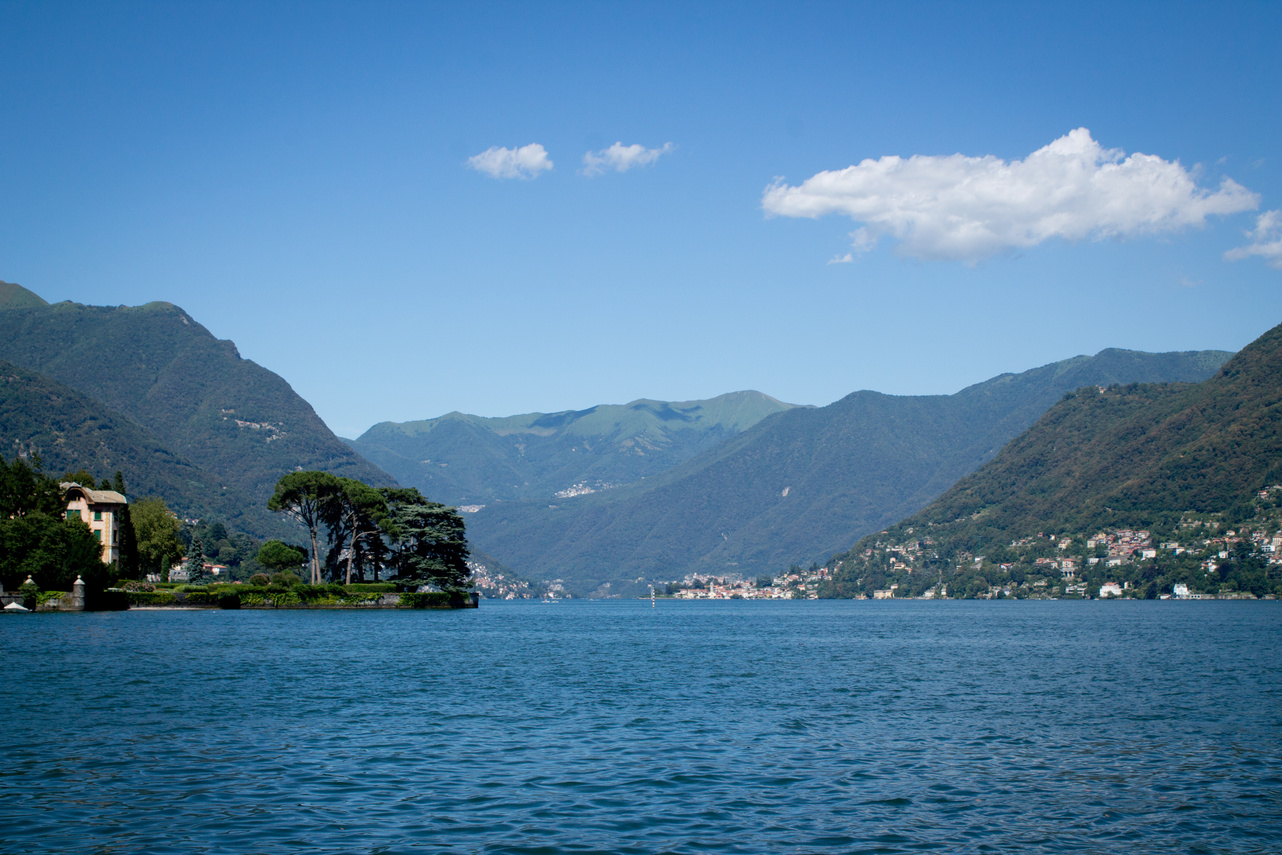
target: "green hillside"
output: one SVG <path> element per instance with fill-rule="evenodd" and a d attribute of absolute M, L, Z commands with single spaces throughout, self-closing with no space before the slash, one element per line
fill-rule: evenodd
<path fill-rule="evenodd" d="M 0 281 L 0 309 L 17 308 L 34 308 L 48 305 L 47 301 L 30 291 L 17 284 Z"/>
<path fill-rule="evenodd" d="M 1206 596 L 1260 596 L 1282 589 L 1268 565 L 1270 538 L 1282 528 L 1282 361 L 1282 327 L 1274 328 L 1234 357 L 1212 378 L 1197 384 L 1145 384 L 1081 389 L 1067 394 L 1030 429 L 1007 445 L 991 462 L 959 482 L 926 508 L 830 559 L 831 579 L 819 588 L 824 596 L 856 596 L 898 585 L 898 596 L 937 594 L 936 585 L 947 586 L 949 596 L 1094 596 L 1107 581 L 1127 585 L 1122 595 L 1152 597 L 1172 592 L 1177 585 Z"/>
<path fill-rule="evenodd" d="M 991 463 L 954 486 L 929 507 L 900 525 L 942 527 L 964 542 L 986 537 L 993 543 L 1035 531 L 1084 531 L 1120 525 L 1144 527 L 1167 525 L 1185 513 L 1223 512 L 1248 501 L 1258 491 L 1282 481 L 1282 328 L 1274 328 L 1230 360 L 1216 376 L 1200 384 L 1133 385 L 1100 390 L 1089 388 L 1068 394 L 1031 429 L 1010 443 Z"/>
<path fill-rule="evenodd" d="M 493 503 L 468 517 L 471 540 L 529 578 L 562 578 L 579 591 L 620 592 L 645 580 L 670 580 L 694 573 L 753 575 L 826 558 L 866 534 L 914 512 L 991 458 L 1002 445 L 1028 427 L 1068 390 L 1095 384 L 1206 379 L 1231 355 L 1223 352 L 1151 354 L 1108 349 L 1092 357 L 1078 357 L 1017 374 L 1002 375 L 949 396 L 892 396 L 860 391 L 824 408 L 793 409 L 770 416 L 742 434 L 638 485 L 588 496 Z"/>
<path fill-rule="evenodd" d="M 0 455 L 10 460 L 17 457 L 40 458 L 44 471 L 56 477 L 64 472 L 86 470 L 102 478 L 111 478 L 118 470 L 125 474 L 131 500 L 160 495 L 181 518 L 218 518 L 233 528 L 261 538 L 296 534 L 289 524 L 236 489 L 170 452 L 153 435 L 124 417 L 64 385 L 7 362 L 0 362 Z"/>
<path fill-rule="evenodd" d="M 264 505 L 280 475 L 297 468 L 323 470 L 377 484 L 391 483 L 390 477 L 360 457 L 332 434 L 311 408 L 281 377 L 241 357 L 232 342 L 218 340 L 181 309 L 162 301 L 139 307 L 97 307 L 66 302 L 55 305 L 0 309 L 0 358 L 50 377 L 103 404 L 148 430 L 168 449 L 249 498 L 249 502 Z"/>
<path fill-rule="evenodd" d="M 441 501 L 462 506 L 523 499 L 553 499 L 558 494 L 595 492 L 653 477 L 751 427 L 767 416 L 793 407 L 762 394 L 746 390 L 707 400 L 676 402 L 640 400 L 624 405 L 601 405 L 586 410 L 492 418 L 453 413 L 427 421 L 377 424 L 351 444 L 357 451 L 398 479 Z"/>

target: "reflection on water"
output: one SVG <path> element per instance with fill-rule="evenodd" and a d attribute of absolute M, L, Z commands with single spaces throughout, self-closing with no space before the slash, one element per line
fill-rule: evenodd
<path fill-rule="evenodd" d="M 87 852 L 862 852 L 977 851 L 1076 852 L 1267 852 L 1282 849 L 1282 611 L 1277 603 L 1074 602 L 1070 603 L 659 602 L 484 603 L 478 612 L 151 612 L 0 617 L 6 755 L 0 785 L 0 850 Z"/>

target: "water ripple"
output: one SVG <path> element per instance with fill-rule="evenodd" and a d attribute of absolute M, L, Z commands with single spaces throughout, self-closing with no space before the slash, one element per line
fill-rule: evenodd
<path fill-rule="evenodd" d="M 660 603 L 487 604 L 469 613 L 164 613 L 7 617 L 0 621 L 0 651 L 11 675 L 0 687 L 7 752 L 0 778 L 0 852 L 588 853 L 1273 852 L 1282 850 L 1282 611 L 1277 603 Z"/>

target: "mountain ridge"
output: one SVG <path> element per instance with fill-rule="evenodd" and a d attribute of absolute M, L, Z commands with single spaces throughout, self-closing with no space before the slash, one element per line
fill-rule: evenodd
<path fill-rule="evenodd" d="M 458 504 L 481 504 L 525 498 L 550 498 L 563 491 L 608 489 L 649 477 L 745 429 L 773 413 L 795 408 L 762 393 L 744 390 L 701 400 L 670 402 L 641 398 L 622 405 L 598 405 L 584 410 L 485 417 L 454 412 L 429 420 L 378 423 L 349 444 L 402 481 L 446 502 Z"/>
<path fill-rule="evenodd" d="M 1282 481 L 1282 325 L 1275 327 L 1228 361 L 1215 376 L 1199 384 L 1144 384 L 1095 392 L 1070 393 L 1027 433 L 1014 440 L 988 472 L 978 472 L 954 486 L 939 501 L 943 510 L 955 502 L 958 515 L 970 506 L 987 507 L 1014 497 L 1020 471 L 1035 472 L 1037 481 L 1021 519 L 1040 518 L 1050 525 L 1102 526 L 1104 515 L 1132 515 L 1138 525 L 1153 523 L 1156 515 L 1186 511 L 1209 512 L 1223 508 L 1234 496 L 1272 479 Z M 1074 507 L 1074 523 L 1056 508 Z"/>
<path fill-rule="evenodd" d="M 33 292 L 15 283 L 11 283 L 0 280 L 0 309 L 11 308 L 30 308 L 48 306 L 48 302 Z"/>
<path fill-rule="evenodd" d="M 72 388 L 146 429 L 176 454 L 264 506 L 280 476 L 296 468 L 324 470 L 376 484 L 389 484 L 395 481 L 337 439 L 306 402 L 280 376 L 240 356 L 234 342 L 217 339 L 179 306 L 161 300 L 136 307 L 92 307 L 69 301 L 50 305 L 0 306 L 0 358 Z"/>
<path fill-rule="evenodd" d="M 1235 355 L 1212 377 L 1200 383 L 1150 383 L 1081 388 L 1067 393 L 1025 432 L 1008 443 L 989 463 L 962 479 L 926 507 L 830 558 L 833 574 L 826 595 L 850 596 L 897 581 L 903 591 L 918 594 L 934 583 L 935 571 L 947 572 L 962 587 L 970 567 L 987 580 L 966 589 L 983 591 L 994 578 L 1006 581 L 1006 567 L 1023 573 L 1030 556 L 1046 562 L 1068 554 L 1077 564 L 1064 573 L 1087 572 L 1076 552 L 1060 552 L 1043 538 L 1079 549 L 1098 533 L 1142 531 L 1138 537 L 1175 541 L 1180 531 L 1207 525 L 1223 537 L 1276 511 L 1282 475 L 1282 328 L 1279 324 Z M 1132 571 L 1150 581 L 1148 596 L 1156 596 L 1156 579 L 1204 588 L 1215 567 L 1198 567 L 1198 560 L 1152 550 L 1153 562 Z M 930 553 L 931 574 L 892 574 L 882 552 L 903 549 L 902 555 Z M 1206 549 L 1224 559 L 1228 544 Z M 1112 573 L 1132 572 L 1119 566 Z"/>
<path fill-rule="evenodd" d="M 527 577 L 571 579 L 582 592 L 616 593 L 627 580 L 665 580 L 697 572 L 714 575 L 775 572 L 793 562 L 821 561 L 866 534 L 917 510 L 994 455 L 1007 441 L 1031 424 L 1068 389 L 1130 380 L 1200 378 L 1212 375 L 1231 354 L 1214 350 L 1157 354 L 1108 348 L 1093 356 L 1078 356 L 1016 374 L 1002 374 L 947 396 L 892 396 L 863 389 L 825 407 L 792 409 L 772 415 L 735 437 L 639 484 L 559 501 L 494 503 L 469 516 L 473 540 Z"/>

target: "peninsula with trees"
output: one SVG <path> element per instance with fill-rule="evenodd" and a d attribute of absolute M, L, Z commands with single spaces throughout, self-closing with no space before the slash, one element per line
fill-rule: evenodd
<path fill-rule="evenodd" d="M 8 607 L 31 610 L 112 609 L 135 607 L 305 608 L 475 608 L 479 598 L 470 589 L 465 524 L 454 509 L 427 500 L 412 488 L 372 488 L 357 481 L 318 471 L 291 472 L 281 478 L 269 503 L 271 509 L 295 518 L 308 529 L 310 548 L 272 539 L 258 547 L 249 579 L 216 578 L 226 568 L 208 564 L 198 530 L 183 523 L 156 497 L 128 504 L 122 472 L 96 489 L 92 474 L 77 471 L 56 480 L 20 458 L 10 463 L 0 458 L 0 583 Z M 80 586 L 75 607 L 67 599 Z"/>

